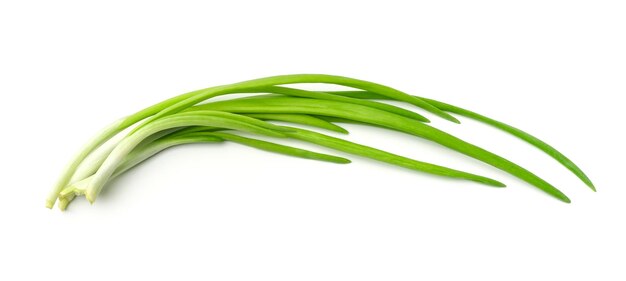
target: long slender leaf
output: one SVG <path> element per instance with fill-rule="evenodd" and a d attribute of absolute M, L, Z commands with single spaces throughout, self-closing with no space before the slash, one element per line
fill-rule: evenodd
<path fill-rule="evenodd" d="M 525 181 L 564 202 L 571 202 L 569 198 L 559 190 L 533 173 L 502 157 L 421 122 L 391 113 L 364 106 L 334 101 L 297 98 L 289 97 L 266 97 L 255 99 L 239 99 L 203 104 L 189 109 L 190 111 L 207 109 L 224 111 L 236 113 L 274 113 L 307 114 L 337 117 L 373 124 L 403 132 L 427 139 L 477 159 L 509 173 Z"/>
<path fill-rule="evenodd" d="M 572 161 L 566 156 L 555 148 L 542 140 L 522 130 L 507 124 L 467 109 L 462 108 L 457 106 L 432 99 L 421 97 L 420 98 L 425 100 L 444 111 L 460 115 L 489 125 L 508 133 L 532 145 L 546 153 L 560 163 L 569 170 L 588 186 L 591 190 L 596 191 L 595 186 L 586 174 Z M 328 92 L 331 94 L 355 98 L 368 99 L 374 99 L 389 100 L 387 97 L 373 93 L 364 91 L 338 91 L 334 92 Z"/>

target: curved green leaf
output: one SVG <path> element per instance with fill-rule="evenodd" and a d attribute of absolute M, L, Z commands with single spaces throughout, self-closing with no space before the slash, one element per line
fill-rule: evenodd
<path fill-rule="evenodd" d="M 391 113 L 364 106 L 333 101 L 296 98 L 290 97 L 267 97 L 256 99 L 239 99 L 203 104 L 189 109 L 190 111 L 207 109 L 225 111 L 236 113 L 273 113 L 308 114 L 319 115 L 343 118 L 376 125 L 400 131 L 430 140 L 484 162 L 509 173 L 525 181 L 564 202 L 571 202 L 569 198 L 559 190 L 533 173 L 502 157 L 421 122 Z"/>

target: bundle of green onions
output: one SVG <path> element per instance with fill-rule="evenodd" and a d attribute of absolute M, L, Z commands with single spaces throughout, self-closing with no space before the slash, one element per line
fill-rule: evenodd
<path fill-rule="evenodd" d="M 172 146 L 193 143 L 211 143 L 229 141 L 273 152 L 299 157 L 335 163 L 351 163 L 345 158 L 306 150 L 243 136 L 241 133 L 277 138 L 289 138 L 419 171 L 442 176 L 468 180 L 496 187 L 505 187 L 501 182 L 482 176 L 412 159 L 313 131 L 289 126 L 280 126 L 267 121 L 278 121 L 310 126 L 342 133 L 348 131 L 334 123 L 360 123 L 394 130 L 426 139 L 481 161 L 521 179 L 560 200 L 569 203 L 570 199 L 558 189 L 529 171 L 502 157 L 426 124 L 429 120 L 418 113 L 385 103 L 379 100 L 391 100 L 409 103 L 450 121 L 460 123 L 451 113 L 474 119 L 507 132 L 539 148 L 566 167 L 594 191 L 594 186 L 586 175 L 568 158 L 549 145 L 535 137 L 511 126 L 465 109 L 434 100 L 410 95 L 392 88 L 371 82 L 338 76 L 314 74 L 301 74 L 269 77 L 232 84 L 208 88 L 176 96 L 118 120 L 103 130 L 84 147 L 68 166 L 46 200 L 46 206 L 51 209 L 58 200 L 60 209 L 65 210 L 70 202 L 77 196 L 84 195 L 92 204 L 105 185 L 112 179 L 157 153 Z M 349 91 L 320 92 L 292 88 L 285 85 L 301 83 L 318 83 L 338 85 L 354 89 Z M 254 94 L 247 97 L 211 102 L 211 98 L 229 94 Z"/>

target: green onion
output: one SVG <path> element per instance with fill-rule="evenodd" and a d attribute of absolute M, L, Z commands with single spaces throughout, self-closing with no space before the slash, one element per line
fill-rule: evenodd
<path fill-rule="evenodd" d="M 77 195 L 84 195 L 92 204 L 102 189 L 110 180 L 163 150 L 181 144 L 230 141 L 262 150 L 303 158 L 343 164 L 350 163 L 348 159 L 239 135 L 238 132 L 273 138 L 291 138 L 347 153 L 426 173 L 473 181 L 497 187 L 505 187 L 502 183 L 486 177 L 408 158 L 381 150 L 309 130 L 272 124 L 265 121 L 277 121 L 308 126 L 345 134 L 349 132 L 332 122 L 353 123 L 381 127 L 406 133 L 429 140 L 498 168 L 525 181 L 564 202 L 570 202 L 569 198 L 547 182 L 526 169 L 504 158 L 424 123 L 429 122 L 427 118 L 415 112 L 371 99 L 402 101 L 414 105 L 445 119 L 459 123 L 452 113 L 477 120 L 507 132 L 539 148 L 561 163 L 595 191 L 594 185 L 578 166 L 550 145 L 519 129 L 468 110 L 435 100 L 413 96 L 386 86 L 366 81 L 346 77 L 317 74 L 300 74 L 269 77 L 194 91 L 171 98 L 116 121 L 104 129 L 88 143 L 70 162 L 46 200 L 46 207 L 52 207 L 59 199 L 59 207 L 64 210 Z M 303 83 L 317 83 L 338 85 L 353 88 L 349 91 L 307 91 L 283 86 Z M 207 99 L 228 94 L 260 94 L 267 94 L 208 103 Z"/>

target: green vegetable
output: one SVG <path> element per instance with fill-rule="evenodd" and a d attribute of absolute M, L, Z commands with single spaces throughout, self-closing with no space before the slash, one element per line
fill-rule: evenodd
<path fill-rule="evenodd" d="M 269 77 L 194 91 L 171 98 L 116 121 L 104 129 L 85 146 L 70 163 L 46 200 L 46 207 L 52 207 L 59 199 L 59 207 L 64 210 L 77 195 L 84 195 L 92 203 L 109 180 L 167 148 L 182 144 L 230 141 L 259 149 L 297 157 L 344 164 L 351 162 L 347 159 L 238 135 L 238 131 L 272 138 L 291 138 L 359 156 L 418 171 L 444 176 L 474 181 L 492 186 L 505 187 L 502 183 L 489 178 L 408 158 L 338 138 L 303 129 L 286 126 L 279 126 L 265 121 L 277 121 L 309 126 L 346 134 L 347 130 L 331 122 L 353 123 L 381 127 L 402 132 L 426 139 L 491 165 L 523 180 L 564 202 L 571 202 L 562 192 L 529 171 L 506 159 L 424 123 L 430 121 L 425 117 L 412 111 L 371 99 L 402 101 L 417 106 L 443 118 L 458 123 L 451 113 L 474 119 L 505 131 L 541 149 L 570 170 L 591 188 L 595 189 L 590 179 L 570 160 L 554 148 L 530 134 L 508 125 L 468 110 L 434 100 L 409 95 L 389 87 L 366 81 L 346 77 L 316 74 L 300 74 Z M 285 84 L 316 83 L 340 85 L 356 89 L 348 91 L 312 91 L 290 88 Z M 266 94 L 207 103 L 208 99 L 222 95 L 241 94 Z"/>

